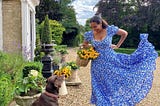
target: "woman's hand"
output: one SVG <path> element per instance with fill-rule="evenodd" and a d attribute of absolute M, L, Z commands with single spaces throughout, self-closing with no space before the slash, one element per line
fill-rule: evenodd
<path fill-rule="evenodd" d="M 112 44 L 111 47 L 113 49 L 117 49 L 120 48 L 116 45 Z"/>
<path fill-rule="evenodd" d="M 83 45 L 79 45 L 84 48 L 88 48 L 92 45 L 88 43 L 90 42 L 85 41 L 81 44 Z"/>

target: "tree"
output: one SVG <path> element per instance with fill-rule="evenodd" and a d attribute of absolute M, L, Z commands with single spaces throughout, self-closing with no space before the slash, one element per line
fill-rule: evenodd
<path fill-rule="evenodd" d="M 50 44 L 52 40 L 51 35 L 50 27 L 48 15 L 47 14 L 44 21 L 44 25 L 42 25 L 42 29 L 41 38 L 41 43 L 44 44 Z M 42 24 L 43 24 L 43 23 L 42 22 Z"/>
<path fill-rule="evenodd" d="M 58 1 L 54 0 L 40 0 L 40 2 L 39 6 L 36 7 L 36 18 L 38 18 L 40 22 L 40 23 L 44 20 L 46 15 L 48 15 L 49 19 L 60 21 L 62 20 L 63 15 L 60 10 L 61 7 L 60 6 Z"/>
<path fill-rule="evenodd" d="M 80 32 L 80 26 L 77 21 L 76 18 L 76 14 L 74 10 L 73 6 L 70 5 L 71 1 L 72 0 L 65 0 L 67 1 L 63 0 L 61 4 L 61 10 L 63 10 L 62 14 L 63 12 L 64 16 L 63 14 L 63 20 L 61 22 L 63 26 L 64 26 L 66 30 L 63 34 L 63 40 L 62 44 L 68 45 L 69 46 L 73 46 L 78 45 L 78 41 L 77 43 L 76 41 L 77 44 L 75 44 L 75 42 L 74 41 L 80 37 L 76 37 Z"/>
<path fill-rule="evenodd" d="M 77 38 L 76 36 L 78 35 L 80 31 L 79 30 L 79 25 L 76 19 L 76 14 L 73 7 L 69 4 L 73 1 L 71 0 L 41 0 L 40 4 L 41 5 L 37 6 L 36 11 L 36 18 L 37 18 L 41 21 L 38 23 L 40 23 L 44 20 L 44 16 L 47 14 L 48 14 L 49 19 L 58 21 L 59 22 L 64 26 L 66 30 L 65 31 L 63 34 L 63 39 L 62 44 L 64 44 L 68 45 L 68 44 L 72 46 L 73 45 L 73 41 Z"/>

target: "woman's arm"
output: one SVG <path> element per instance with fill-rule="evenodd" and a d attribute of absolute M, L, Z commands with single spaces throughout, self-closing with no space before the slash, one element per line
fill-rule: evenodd
<path fill-rule="evenodd" d="M 126 38 L 128 34 L 128 32 L 122 29 L 119 29 L 117 33 L 117 35 L 120 35 L 121 37 L 118 43 L 116 44 L 118 45 L 113 45 L 111 46 L 114 50 L 115 49 L 119 48 Z"/>
<path fill-rule="evenodd" d="M 89 47 L 89 42 L 85 40 L 84 40 L 82 44 L 83 47 L 85 48 Z"/>

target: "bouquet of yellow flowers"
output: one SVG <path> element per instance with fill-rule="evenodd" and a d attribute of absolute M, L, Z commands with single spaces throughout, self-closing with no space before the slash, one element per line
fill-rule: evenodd
<path fill-rule="evenodd" d="M 96 59 L 99 55 L 100 54 L 96 51 L 95 50 L 93 46 L 88 47 L 90 48 L 82 48 L 78 50 L 77 54 L 78 56 L 77 55 L 77 60 L 76 61 L 77 65 L 85 67 L 86 65 L 87 67 L 87 65 L 90 59 L 91 60 Z"/>
<path fill-rule="evenodd" d="M 58 70 L 55 70 L 53 74 L 59 76 L 64 75 L 66 79 L 67 78 L 70 76 L 71 76 L 71 67 L 69 66 L 64 66 Z"/>

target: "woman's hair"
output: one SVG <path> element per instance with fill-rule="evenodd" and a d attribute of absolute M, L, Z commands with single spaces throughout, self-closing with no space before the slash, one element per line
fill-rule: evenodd
<path fill-rule="evenodd" d="M 101 18 L 102 17 L 98 15 L 94 15 L 90 20 L 90 23 L 95 22 L 98 24 L 102 23 L 102 27 L 103 29 L 107 28 L 108 24 L 105 20 Z"/>

